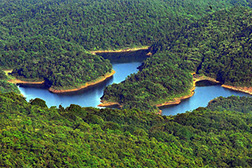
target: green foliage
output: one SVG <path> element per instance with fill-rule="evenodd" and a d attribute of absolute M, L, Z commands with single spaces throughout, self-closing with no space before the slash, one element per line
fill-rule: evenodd
<path fill-rule="evenodd" d="M 106 87 L 102 100 L 120 102 L 118 103 L 123 104 L 123 108 L 139 108 L 143 110 L 148 110 L 153 111 L 158 109 L 151 106 L 159 102 L 165 100 L 167 100 L 167 98 L 181 94 L 187 93 L 192 86 L 192 77 L 188 70 L 183 70 L 178 67 L 180 62 L 179 58 L 176 57 L 176 55 L 167 55 L 163 53 L 161 54 L 156 54 L 145 61 L 141 67 L 140 71 L 136 74 L 130 75 L 126 80 L 119 84 L 114 84 L 110 86 Z"/>
<path fill-rule="evenodd" d="M 16 85 L 14 84 L 12 84 L 8 82 L 5 80 L 0 80 L 0 93 L 6 93 L 11 92 L 20 93 L 20 92 Z"/>
<path fill-rule="evenodd" d="M 96 79 L 111 71 L 111 63 L 99 56 L 90 55 L 85 49 L 90 50 L 112 49 L 151 45 L 150 50 L 154 55 L 142 65 L 141 72 L 128 78 L 123 84 L 114 85 L 106 90 L 103 100 L 116 101 L 124 104 L 128 108 L 142 107 L 151 111 L 156 110 L 152 105 L 158 102 L 163 102 L 173 97 L 186 94 L 191 86 L 191 78 L 188 71 L 195 71 L 215 78 L 226 84 L 245 86 L 251 86 L 251 51 L 250 40 L 251 10 L 245 7 L 251 7 L 251 2 L 230 0 L 224 1 L 218 1 L 202 0 L 198 1 L 192 0 L 187 1 L 181 0 L 172 1 L 164 0 L 86 0 L 77 1 L 51 0 L 46 1 L 36 0 L 13 1 L 0 1 L 0 67 L 15 69 L 12 74 L 20 79 L 34 81 L 45 80 L 47 85 L 52 86 L 57 89 L 66 89 L 79 87 L 85 83 Z"/>
<path fill-rule="evenodd" d="M 24 41 L 20 41 L 14 44 L 16 48 L 13 52 L 12 50 L 13 55 L 11 57 L 7 57 L 10 48 L 8 48 L 2 53 L 5 59 L 2 66 L 6 66 L 11 67 L 16 66 L 11 75 L 24 80 L 45 80 L 47 85 L 52 86 L 61 87 L 77 87 L 82 84 L 82 85 L 89 81 L 94 80 L 101 76 L 105 75 L 107 72 L 111 72 L 112 66 L 109 62 L 101 57 L 96 55 L 92 55 L 88 53 L 81 46 L 53 37 L 46 37 L 38 36 L 36 37 L 32 37 Z M 21 58 L 17 54 L 21 52 L 23 54 Z M 24 46 L 25 50 L 22 50 Z"/>
<path fill-rule="evenodd" d="M 212 110 L 225 111 L 223 110 L 234 111 L 245 113 L 248 113 L 252 111 L 252 99 L 249 97 L 241 97 L 231 96 L 227 98 L 219 97 L 215 99 L 210 102 L 209 102 L 207 107 Z"/>
<path fill-rule="evenodd" d="M 237 7 L 229 10 L 222 10 L 205 16 L 191 24 L 180 27 L 159 40 L 151 46 L 149 49 L 154 55 L 147 59 L 140 68 L 140 72 L 129 77 L 123 82 L 116 85 L 112 85 L 107 87 L 102 98 L 105 101 L 115 101 L 121 103 L 126 108 L 139 107 L 145 110 L 148 105 L 152 105 L 158 102 L 164 102 L 173 97 L 178 97 L 178 95 L 188 94 L 192 81 L 189 72 L 194 72 L 212 77 L 225 84 L 237 86 L 252 86 L 252 59 L 251 55 L 252 51 L 251 40 L 252 33 L 250 28 L 252 23 L 250 19 L 252 14 L 251 9 Z M 149 110 L 154 110 L 150 106 Z"/>
<path fill-rule="evenodd" d="M 30 100 L 31 105 L 37 105 L 41 107 L 47 107 L 46 102 L 43 100 L 39 98 L 35 98 L 35 99 Z"/>
<path fill-rule="evenodd" d="M 207 75 L 215 78 L 223 83 L 238 86 L 251 86 L 252 83 L 251 78 L 252 73 L 251 44 L 251 20 L 248 19 L 251 17 L 251 9 L 247 8 L 236 7 L 229 10 L 222 10 L 203 17 L 195 22 L 181 27 L 168 35 L 168 36 L 160 40 L 152 45 L 151 49 L 154 53 L 167 52 L 176 54 L 182 61 L 179 65 L 182 69 L 186 69 Z"/>
<path fill-rule="evenodd" d="M 1 68 L 0 70 L 0 80 L 7 79 L 7 77 L 5 73 Z"/>
<path fill-rule="evenodd" d="M 226 111 L 212 111 L 207 108 L 199 108 L 190 113 L 186 113 L 173 116 L 162 116 L 147 112 L 143 112 L 138 110 L 125 110 L 82 108 L 76 105 L 72 105 L 66 109 L 62 108 L 58 109 L 54 107 L 50 108 L 33 105 L 25 101 L 24 97 L 11 93 L 6 94 L 0 94 L 0 122 L 1 156 L 0 163 L 1 167 L 33 166 L 48 167 L 132 167 L 136 166 L 141 167 L 240 167 L 251 167 L 251 144 L 252 132 L 251 134 L 252 119 L 251 110 L 245 113 Z M 237 102 L 230 105 L 230 108 L 241 106 L 249 101 L 251 102 L 250 98 L 243 99 L 239 98 L 220 98 L 219 105 L 223 102 L 233 99 Z"/>

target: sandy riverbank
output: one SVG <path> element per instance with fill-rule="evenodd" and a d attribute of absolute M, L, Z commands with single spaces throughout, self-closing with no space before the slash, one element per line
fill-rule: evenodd
<path fill-rule="evenodd" d="M 85 85 L 83 85 L 77 88 L 69 89 L 55 89 L 52 87 L 49 88 L 49 91 L 53 93 L 66 93 L 75 92 L 98 84 L 113 76 L 115 73 L 115 72 L 113 69 L 110 73 L 106 73 L 105 75 L 100 77 L 97 79 L 96 80 L 85 83 Z M 37 82 L 26 81 L 20 80 L 13 77 L 11 77 L 13 78 L 7 81 L 14 84 L 32 85 L 44 85 L 44 81 L 35 81 Z M 13 71 L 11 70 L 4 70 L 4 71 L 6 74 L 7 75 Z"/>
<path fill-rule="evenodd" d="M 111 102 L 101 101 L 102 103 L 97 106 L 102 107 L 115 107 L 122 108 L 122 104 L 121 106 L 118 102 Z"/>
<path fill-rule="evenodd" d="M 194 77 L 193 80 L 193 85 L 189 92 L 190 94 L 175 98 L 172 100 L 159 104 L 154 104 L 154 106 L 159 107 L 157 108 L 162 107 L 173 105 L 177 105 L 181 103 L 181 101 L 189 98 L 193 96 L 195 92 L 196 83 L 200 81 L 206 81 L 204 80 L 210 81 L 214 83 L 221 83 L 213 78 L 208 77 L 204 76 L 197 76 L 199 77 Z M 111 102 L 103 101 L 105 102 L 101 101 L 103 102 L 97 106 L 104 107 L 112 107 L 116 106 L 118 107 L 122 107 L 123 105 L 117 102 Z M 161 110 L 156 114 L 162 114 L 162 110 Z"/>
<path fill-rule="evenodd" d="M 131 52 L 141 50 L 145 50 L 149 49 L 149 46 L 144 46 L 142 47 L 128 48 L 124 49 L 112 50 L 104 50 L 90 51 L 91 54 L 104 53 L 114 53 L 127 52 Z"/>
<path fill-rule="evenodd" d="M 204 76 L 199 76 L 197 77 L 193 77 L 193 85 L 191 89 L 190 90 L 190 94 L 186 95 L 181 97 L 175 98 L 173 100 L 159 104 L 155 105 L 158 107 L 163 107 L 173 105 L 177 105 L 181 103 L 181 101 L 189 98 L 193 96 L 195 92 L 196 83 L 200 81 L 206 81 L 204 80 L 210 81 L 214 83 L 221 83 L 213 78 L 208 77 Z"/>
<path fill-rule="evenodd" d="M 222 86 L 221 84 L 222 87 L 232 90 L 241 92 L 246 93 L 252 95 L 252 87 L 243 87 L 231 86 L 223 84 Z"/>
<path fill-rule="evenodd" d="M 26 81 L 18 79 L 16 79 L 16 78 L 12 76 L 13 77 L 10 77 L 9 73 L 13 72 L 12 71 L 12 70 L 2 70 L 5 72 L 6 76 L 7 76 L 12 79 L 7 80 L 9 81 L 7 82 L 15 84 L 20 84 L 35 85 L 43 85 L 44 83 L 44 81 Z"/>
<path fill-rule="evenodd" d="M 115 74 L 115 72 L 113 69 L 110 73 L 106 73 L 105 75 L 100 77 L 97 79 L 93 81 L 88 82 L 81 86 L 77 88 L 69 89 L 55 89 L 52 87 L 49 88 L 49 91 L 53 93 L 66 93 L 75 92 L 80 90 L 85 89 L 92 86 L 96 85 L 102 82 L 111 77 Z"/>

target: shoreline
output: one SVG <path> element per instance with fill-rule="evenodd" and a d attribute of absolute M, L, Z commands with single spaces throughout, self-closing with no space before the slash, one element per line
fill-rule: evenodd
<path fill-rule="evenodd" d="M 222 84 L 221 87 L 232 90 L 240 92 L 246 93 L 250 95 L 252 95 L 252 87 L 241 87 L 233 86 Z"/>
<path fill-rule="evenodd" d="M 115 107 L 122 108 L 122 105 L 117 102 L 111 102 L 101 101 L 101 103 L 97 106 L 100 107 Z"/>
<path fill-rule="evenodd" d="M 201 76 L 197 77 L 193 77 L 193 85 L 191 89 L 190 90 L 190 94 L 180 97 L 174 98 L 174 99 L 167 102 L 165 102 L 160 104 L 154 105 L 159 108 L 160 107 L 164 107 L 173 105 L 177 105 L 181 103 L 181 101 L 182 101 L 191 97 L 194 95 L 195 91 L 194 92 L 196 85 L 196 83 L 200 81 L 205 81 L 205 80 L 215 83 L 219 84 L 220 82 L 216 80 L 213 78 L 205 76 Z M 195 74 L 193 73 L 192 75 L 194 76 Z"/>
<path fill-rule="evenodd" d="M 14 84 L 32 85 L 42 85 L 46 82 L 44 81 L 33 82 L 18 80 L 20 79 L 11 79 L 7 81 Z"/>
<path fill-rule="evenodd" d="M 179 97 L 177 97 L 172 100 L 159 104 L 155 104 L 152 106 L 155 106 L 159 108 L 173 105 L 177 105 L 181 103 L 181 101 L 182 101 L 189 98 L 193 96 L 195 92 L 196 83 L 200 81 L 204 81 L 205 80 L 210 81 L 214 83 L 219 83 L 217 84 L 221 83 L 213 78 L 212 78 L 205 76 L 201 76 L 197 77 L 193 77 L 193 85 L 191 89 L 190 90 L 190 94 Z M 117 106 L 121 108 L 123 105 L 117 102 L 113 102 L 101 101 L 101 104 L 97 105 L 100 107 L 106 107 Z M 160 110 L 155 114 L 162 114 L 162 110 Z M 194 76 L 195 74 L 193 73 L 192 75 Z"/>
<path fill-rule="evenodd" d="M 107 73 L 103 76 L 98 77 L 97 79 L 89 82 L 87 82 L 83 85 L 77 88 L 69 89 L 65 89 L 59 90 L 61 89 L 53 89 L 51 86 L 48 90 L 53 93 L 67 93 L 79 91 L 86 88 L 91 87 L 100 83 L 111 77 L 115 74 L 115 70 L 112 69 L 111 72 Z M 25 81 L 14 78 L 7 81 L 10 83 L 16 84 L 31 85 L 41 85 L 41 86 L 45 84 L 45 81 L 41 81 L 33 82 Z M 12 72 L 12 70 L 5 70 L 3 71 L 7 74 Z"/>
<path fill-rule="evenodd" d="M 115 74 L 115 70 L 111 69 L 113 70 L 109 73 L 107 73 L 103 76 L 98 77 L 95 81 L 86 82 L 85 84 L 77 88 L 69 89 L 54 89 L 51 87 L 48 89 L 50 92 L 59 94 L 62 93 L 67 93 L 79 91 L 98 84 L 113 76 Z"/>
<path fill-rule="evenodd" d="M 8 80 L 6 80 L 10 83 L 17 84 L 32 85 L 42 85 L 46 82 L 44 81 L 24 81 L 16 78 L 12 76 L 12 78 Z M 12 68 L 11 70 L 3 70 L 5 73 L 8 78 L 10 76 L 8 74 L 12 72 Z"/>
<path fill-rule="evenodd" d="M 93 51 L 89 51 L 90 53 L 96 55 L 96 53 L 116 53 L 127 52 L 131 52 L 141 50 L 145 50 L 149 49 L 149 46 L 144 46 L 142 47 L 128 48 L 124 49 L 112 50 L 101 50 Z"/>

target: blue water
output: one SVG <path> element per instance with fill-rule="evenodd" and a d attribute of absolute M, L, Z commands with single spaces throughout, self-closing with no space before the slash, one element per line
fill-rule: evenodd
<path fill-rule="evenodd" d="M 209 101 L 215 98 L 220 96 L 224 97 L 233 96 L 231 95 L 238 96 L 248 96 L 250 95 L 240 92 L 238 92 L 227 89 L 224 88 L 219 85 L 214 85 L 210 86 L 196 86 L 195 93 L 192 97 L 183 101 L 178 105 L 170 106 L 163 108 L 161 108 L 162 112 L 162 115 L 175 115 L 179 113 L 183 113 L 187 111 L 191 111 L 199 107 L 206 107 Z"/>
<path fill-rule="evenodd" d="M 138 71 L 137 67 L 141 65 L 142 60 L 141 62 L 116 63 L 112 63 L 113 68 L 116 72 L 113 77 L 94 87 L 79 92 L 67 94 L 54 94 L 50 92 L 46 89 L 26 87 L 19 87 L 20 91 L 26 98 L 28 102 L 31 99 L 40 98 L 46 101 L 47 107 L 63 105 L 61 106 L 66 107 L 72 104 L 76 104 L 85 107 L 97 107 L 98 104 L 100 104 L 100 98 L 102 97 L 105 87 L 114 83 L 119 83 L 123 81 L 126 77 L 132 73 L 136 73 Z M 179 105 L 170 106 L 168 107 L 162 108 L 163 115 L 175 115 L 179 113 L 184 113 L 184 112 L 193 110 L 199 107 L 206 107 L 209 101 L 215 98 L 220 96 L 227 97 L 232 95 L 239 96 L 250 96 L 247 94 L 230 90 L 223 88 L 219 85 L 213 85 L 211 86 L 197 86 L 195 90 L 195 94 L 190 98 L 181 102 Z"/>
<path fill-rule="evenodd" d="M 97 107 L 98 104 L 100 104 L 100 98 L 102 97 L 105 87 L 113 83 L 119 83 L 123 81 L 126 77 L 132 73 L 136 73 L 138 71 L 137 67 L 141 65 L 141 62 L 131 62 L 129 63 L 112 63 L 113 68 L 116 72 L 113 76 L 113 77 L 100 84 L 89 89 L 74 93 L 68 94 L 54 94 L 45 89 L 40 88 L 24 87 L 19 86 L 21 93 L 25 96 L 27 101 L 31 99 L 40 98 L 46 101 L 47 107 L 63 105 L 61 106 L 66 107 L 72 104 L 76 104 L 85 107 Z"/>

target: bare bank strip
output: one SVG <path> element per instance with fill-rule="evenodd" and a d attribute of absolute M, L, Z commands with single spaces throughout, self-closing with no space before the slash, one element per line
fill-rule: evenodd
<path fill-rule="evenodd" d="M 232 90 L 246 93 L 252 95 L 252 87 L 240 87 L 234 86 L 224 85 L 225 84 L 221 85 L 222 87 Z"/>
<path fill-rule="evenodd" d="M 25 84 L 29 85 L 27 84 L 34 85 L 43 85 L 44 83 L 44 81 L 25 81 L 21 80 L 9 75 L 10 72 L 11 74 L 12 70 L 3 70 L 5 73 L 10 79 L 8 81 L 9 83 L 18 84 Z"/>
<path fill-rule="evenodd" d="M 115 72 L 113 69 L 110 73 L 106 73 L 105 75 L 100 77 L 97 79 L 93 81 L 87 82 L 83 85 L 77 88 L 71 89 L 55 89 L 52 87 L 49 88 L 49 91 L 53 93 L 66 93 L 75 92 L 80 90 L 85 89 L 87 88 L 98 84 L 113 76 L 115 73 Z"/>
<path fill-rule="evenodd" d="M 87 82 L 83 85 L 77 88 L 69 89 L 55 89 L 52 87 L 49 88 L 49 91 L 53 93 L 67 93 L 74 92 L 90 87 L 98 84 L 113 76 L 115 73 L 115 72 L 112 68 L 112 71 L 108 73 L 107 73 L 103 76 L 98 77 L 97 79 L 89 82 Z M 44 85 L 44 81 L 35 81 L 37 82 L 26 81 L 20 80 L 13 77 L 11 77 L 12 79 L 8 80 L 8 82 L 16 84 L 33 85 Z M 8 74 L 12 72 L 12 70 L 5 70 L 4 72 L 10 77 Z"/>
<path fill-rule="evenodd" d="M 204 76 L 196 76 L 198 77 L 193 77 L 193 85 L 191 89 L 190 90 L 190 94 L 186 95 L 181 97 L 175 98 L 173 100 L 166 102 L 165 102 L 161 104 L 158 104 L 155 106 L 159 107 L 163 107 L 173 105 L 177 105 L 181 103 L 181 101 L 189 98 L 193 96 L 195 92 L 196 83 L 200 81 L 206 81 L 204 80 L 210 81 L 216 83 L 221 83 L 213 78 L 208 77 Z M 192 73 L 193 76 L 196 74 Z"/>
<path fill-rule="evenodd" d="M 141 50 L 145 50 L 149 49 L 149 46 L 142 46 L 144 47 L 129 48 L 124 49 L 112 50 L 104 50 L 90 51 L 90 53 L 96 55 L 94 54 L 101 53 L 114 53 L 127 52 L 131 52 Z"/>

